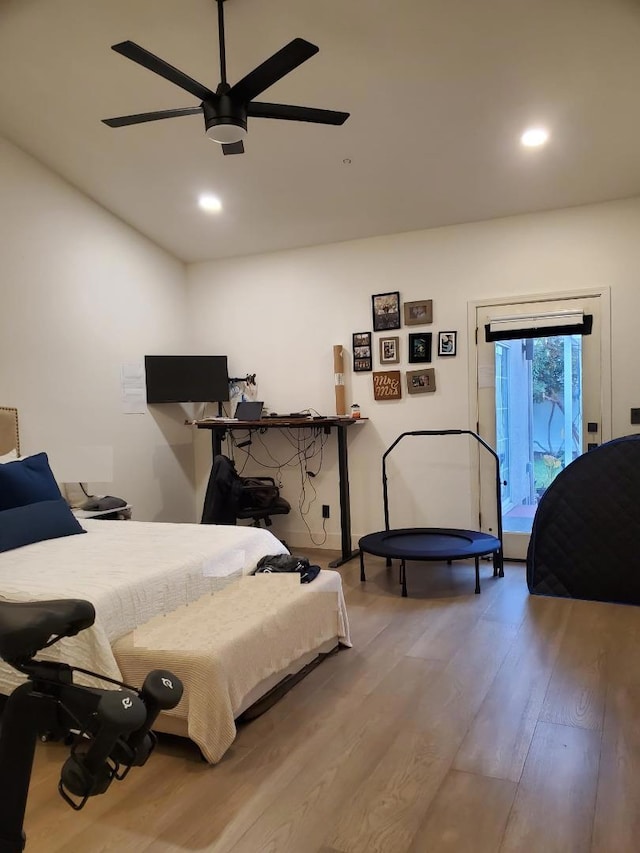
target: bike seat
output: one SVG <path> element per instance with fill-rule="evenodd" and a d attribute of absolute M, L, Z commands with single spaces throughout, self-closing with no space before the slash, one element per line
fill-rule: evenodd
<path fill-rule="evenodd" d="M 25 602 L 12 602 L 0 601 L 0 657 L 8 662 L 30 659 L 40 650 L 44 648 L 52 636 L 73 636 L 82 630 L 91 626 L 95 620 L 95 609 L 89 601 L 75 599 Z"/>

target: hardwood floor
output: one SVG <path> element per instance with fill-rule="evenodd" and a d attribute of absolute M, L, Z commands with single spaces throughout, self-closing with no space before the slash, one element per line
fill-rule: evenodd
<path fill-rule="evenodd" d="M 241 727 L 234 744 L 219 766 L 207 766 L 188 742 L 164 739 L 148 763 L 76 814 L 57 795 L 56 786 L 67 749 L 54 743 L 38 746 L 25 826 L 28 853 L 58 853 L 214 851 L 218 853 L 520 853 L 636 853 L 640 840 L 640 608 L 528 596 L 523 565 L 507 564 L 504 579 L 492 579 L 490 563 L 482 563 L 482 595 L 474 595 L 473 565 L 408 565 L 409 598 L 401 599 L 396 570 L 387 571 L 382 560 L 367 556 L 367 584 L 360 584 L 357 559 L 342 568 L 354 646 L 326 660 L 263 716 Z M 334 554 L 316 551 L 313 559 L 325 566 Z"/>

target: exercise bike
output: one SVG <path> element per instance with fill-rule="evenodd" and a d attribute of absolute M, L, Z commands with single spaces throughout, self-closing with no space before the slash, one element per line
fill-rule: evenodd
<path fill-rule="evenodd" d="M 140 690 L 93 672 L 59 662 L 34 660 L 36 653 L 65 637 L 73 636 L 94 624 L 95 610 L 91 603 L 83 600 L 67 599 L 21 603 L 0 602 L 0 658 L 27 676 L 28 680 L 13 691 L 6 701 L 0 725 L 0 853 L 23 853 L 26 842 L 23 824 L 37 738 L 62 740 L 72 748 L 62 768 L 58 791 L 74 810 L 82 809 L 89 797 L 104 793 L 113 780 L 122 781 L 132 767 L 144 765 L 158 741 L 151 728 L 159 712 L 177 706 L 184 689 L 179 679 L 169 671 L 155 670 L 148 674 Z M 121 689 L 101 689 L 73 683 L 73 672 L 85 673 L 117 686 Z"/>

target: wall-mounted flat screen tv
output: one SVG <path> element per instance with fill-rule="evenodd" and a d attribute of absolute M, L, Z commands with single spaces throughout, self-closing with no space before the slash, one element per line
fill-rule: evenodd
<path fill-rule="evenodd" d="M 177 402 L 220 402 L 229 400 L 229 380 L 226 356 L 198 355 L 146 355 L 145 361 L 147 402 L 151 404 Z"/>

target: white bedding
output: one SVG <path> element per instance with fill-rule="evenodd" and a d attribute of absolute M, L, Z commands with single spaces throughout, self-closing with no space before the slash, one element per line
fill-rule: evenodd
<path fill-rule="evenodd" d="M 150 670 L 164 667 L 182 679 L 185 690 L 182 701 L 175 709 L 162 715 L 157 725 L 158 730 L 186 736 L 197 743 L 208 762 L 217 763 L 236 737 L 235 719 L 251 694 L 262 684 L 266 690 L 282 678 L 292 664 L 329 643 L 350 646 L 348 622 L 340 575 L 333 571 L 321 571 L 312 583 L 303 585 L 296 574 L 264 574 L 241 578 L 216 594 L 213 601 L 208 595 L 188 606 L 181 607 L 169 617 L 157 617 L 115 643 L 114 652 L 126 682 L 139 685 Z"/>
<path fill-rule="evenodd" d="M 157 615 L 170 612 L 207 594 L 221 589 L 255 567 L 259 559 L 267 554 L 287 553 L 286 548 L 267 530 L 252 527 L 124 521 L 82 520 L 87 533 L 33 544 L 0 554 L 0 598 L 17 601 L 70 597 L 91 600 L 96 608 L 96 621 L 93 627 L 72 638 L 64 639 L 39 656 L 98 671 L 118 680 L 121 676 L 110 643 Z M 7 694 L 23 680 L 18 672 L 0 661 L 0 692 Z M 224 565 L 226 560 L 239 567 L 223 578 L 206 576 Z"/>

